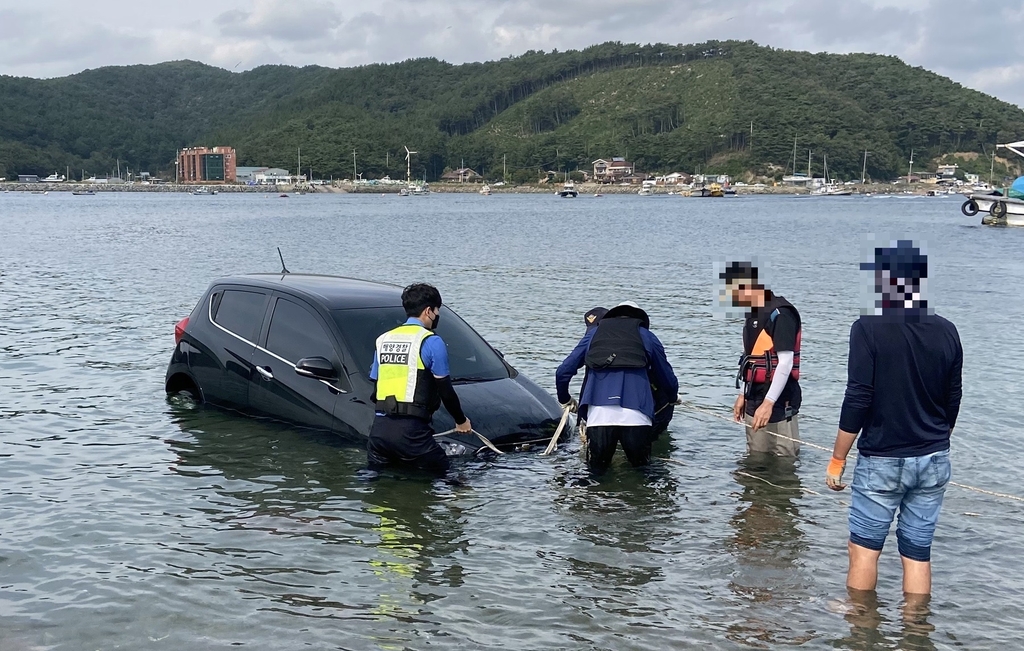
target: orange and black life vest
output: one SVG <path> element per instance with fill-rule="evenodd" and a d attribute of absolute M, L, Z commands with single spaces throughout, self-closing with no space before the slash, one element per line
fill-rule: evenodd
<path fill-rule="evenodd" d="M 795 307 L 782 297 L 775 297 L 759 312 L 769 316 L 757 325 L 757 329 L 751 334 L 748 328 L 744 327 L 744 355 L 741 357 L 736 382 L 738 389 L 741 381 L 748 384 L 771 383 L 779 361 L 774 341 L 768 330 L 768 326 L 774 323 L 783 310 L 788 310 L 796 320 L 797 328 L 793 354 L 794 352 L 793 366 L 789 376 L 793 380 L 799 380 L 800 372 L 800 353 L 802 333 L 802 326 L 799 314 Z"/>

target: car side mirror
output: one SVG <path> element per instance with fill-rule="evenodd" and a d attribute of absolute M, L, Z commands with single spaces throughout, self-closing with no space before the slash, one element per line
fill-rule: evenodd
<path fill-rule="evenodd" d="M 295 367 L 295 372 L 299 375 L 305 377 L 322 380 L 331 380 L 337 378 L 337 371 L 332 363 L 324 357 L 308 357 L 299 360 Z"/>

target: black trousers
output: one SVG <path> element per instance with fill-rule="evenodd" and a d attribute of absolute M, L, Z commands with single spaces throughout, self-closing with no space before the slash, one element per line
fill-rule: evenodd
<path fill-rule="evenodd" d="M 434 431 L 429 422 L 420 418 L 397 416 L 381 416 L 377 415 L 372 423 L 367 446 L 368 465 L 371 470 L 379 470 L 390 465 L 403 465 L 433 473 L 444 474 L 449 468 L 449 461 L 446 454 L 434 438 Z"/>
<path fill-rule="evenodd" d="M 586 430 L 587 442 L 587 462 L 591 469 L 599 471 L 606 469 L 610 464 L 618 443 L 620 442 L 630 464 L 634 467 L 650 464 L 652 443 L 654 439 L 652 426 L 588 426 Z"/>

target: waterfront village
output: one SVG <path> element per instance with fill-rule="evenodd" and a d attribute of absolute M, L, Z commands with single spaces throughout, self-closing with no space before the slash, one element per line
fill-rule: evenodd
<path fill-rule="evenodd" d="M 641 171 L 624 157 L 594 159 L 591 169 L 568 173 L 553 171 L 539 172 L 537 182 L 512 184 L 506 175 L 490 180 L 471 168 L 446 169 L 430 190 L 446 192 L 539 192 L 564 194 L 563 189 L 571 186 L 575 192 L 638 194 L 670 194 L 712 196 L 745 193 L 786 193 L 847 194 L 869 192 L 906 192 L 920 194 L 951 194 L 990 191 L 992 187 L 975 174 L 964 174 L 956 164 L 939 164 L 934 171 L 908 171 L 908 175 L 885 182 L 869 182 L 865 175 L 860 179 L 844 182 L 821 175 L 779 168 L 773 178 L 736 180 L 724 174 L 673 172 L 656 174 Z M 19 174 L 16 179 L 0 179 L 6 190 L 54 190 L 78 188 L 90 193 L 96 190 L 119 191 L 200 191 L 320 192 L 422 193 L 427 183 L 413 179 L 408 171 L 411 152 L 406 153 L 407 179 L 364 178 L 353 164 L 353 178 L 333 179 L 314 178 L 312 168 L 302 169 L 300 153 L 297 171 L 265 166 L 236 166 L 236 150 L 227 146 L 183 148 L 177 152 L 173 179 L 163 179 L 144 171 L 134 171 L 120 165 L 107 176 L 74 179 L 69 168 L 64 175 L 56 172 L 46 177 L 32 174 Z"/>

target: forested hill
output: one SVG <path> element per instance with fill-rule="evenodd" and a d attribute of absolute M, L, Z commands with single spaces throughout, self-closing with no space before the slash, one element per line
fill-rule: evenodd
<path fill-rule="evenodd" d="M 804 170 L 811 149 L 816 173 L 825 154 L 831 171 L 843 178 L 859 177 L 864 149 L 869 151 L 868 174 L 884 180 L 905 172 L 912 148 L 919 169 L 943 155 L 958 152 L 991 153 L 991 144 L 1024 138 L 1024 110 L 888 56 L 814 54 L 770 49 L 747 42 L 712 42 L 691 46 L 603 44 L 580 51 L 532 52 L 494 62 L 454 65 L 428 58 L 345 69 L 267 66 L 238 74 L 186 60 L 150 66 L 108 67 L 52 80 L 0 77 L 0 176 L 70 170 L 103 175 L 114 168 L 116 158 L 136 170 L 172 172 L 175 149 L 191 145 L 234 145 L 242 165 L 273 165 L 295 170 L 296 149 L 301 148 L 304 169 L 312 167 L 316 176 L 351 177 L 354 149 L 359 172 L 366 177 L 405 176 L 404 145 L 415 151 L 412 175 L 432 179 L 463 163 L 491 177 L 500 176 L 504 158 L 509 173 L 532 180 L 543 170 L 589 169 L 592 159 L 626 155 L 644 171 L 773 172 L 793 168 L 795 141 L 797 170 Z"/>

